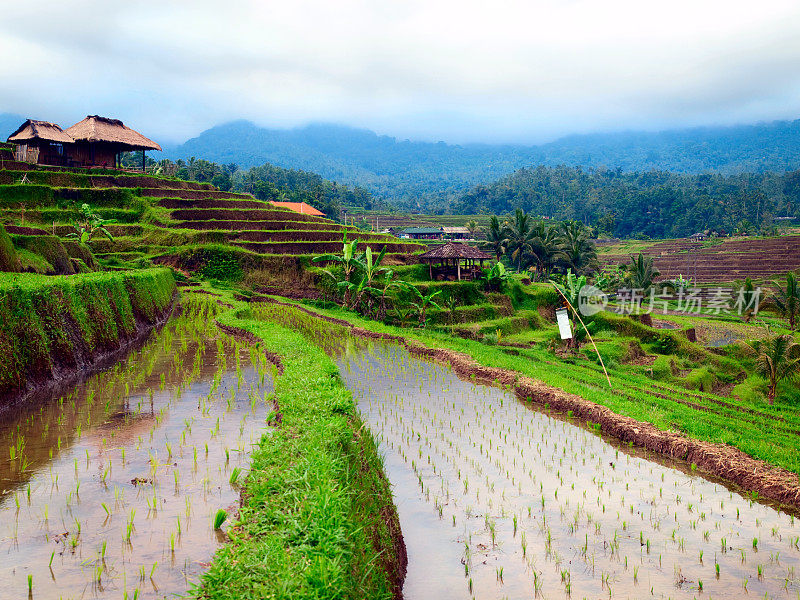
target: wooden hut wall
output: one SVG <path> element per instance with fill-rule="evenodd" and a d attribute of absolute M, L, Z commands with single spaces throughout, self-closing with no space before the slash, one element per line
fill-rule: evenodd
<path fill-rule="evenodd" d="M 105 142 L 96 142 L 92 143 L 82 142 L 78 142 L 69 147 L 65 147 L 65 151 L 73 162 L 83 165 L 94 166 L 104 166 L 112 168 L 115 166 L 117 153 L 121 151 L 119 145 Z"/>

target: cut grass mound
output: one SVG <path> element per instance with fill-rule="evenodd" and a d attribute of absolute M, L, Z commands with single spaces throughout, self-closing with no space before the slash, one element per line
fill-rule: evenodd
<path fill-rule="evenodd" d="M 224 327 L 242 331 L 281 364 L 275 379 L 275 400 L 278 411 L 271 418 L 276 427 L 253 451 L 251 468 L 243 492 L 239 521 L 230 529 L 230 541 L 218 552 L 209 570 L 203 574 L 196 597 L 211 600 L 238 600 L 245 598 L 316 599 L 389 599 L 399 596 L 405 571 L 405 552 L 390 490 L 374 442 L 358 415 L 351 395 L 339 379 L 337 367 L 328 356 L 299 333 L 277 325 L 250 319 L 246 306 L 225 295 L 233 308 L 217 318 Z"/>

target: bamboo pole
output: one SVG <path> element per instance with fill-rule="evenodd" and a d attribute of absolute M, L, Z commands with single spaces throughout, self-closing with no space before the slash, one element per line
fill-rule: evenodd
<path fill-rule="evenodd" d="M 555 284 L 552 285 L 565 301 L 568 307 L 572 309 L 573 312 L 585 330 L 598 356 L 610 389 L 613 389 L 609 376 L 600 353 L 590 333 L 581 318 L 577 310 L 572 305 L 567 298 Z"/>

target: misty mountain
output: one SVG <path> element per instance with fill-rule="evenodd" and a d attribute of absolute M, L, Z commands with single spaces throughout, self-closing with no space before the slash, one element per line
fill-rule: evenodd
<path fill-rule="evenodd" d="M 166 157 L 187 159 L 192 156 L 224 163 L 234 162 L 245 168 L 268 162 L 279 166 L 313 171 L 329 179 L 366 188 L 374 194 L 407 207 L 423 206 L 433 210 L 444 210 L 451 200 L 477 184 L 491 182 L 520 168 L 538 165 L 604 167 L 625 172 L 659 170 L 690 174 L 708 172 L 727 174 L 774 171 L 779 172 L 800 167 L 800 120 L 728 127 L 710 127 L 654 132 L 628 132 L 569 136 L 539 146 L 474 144 L 459 145 L 401 140 L 367 130 L 327 124 L 316 124 L 293 129 L 262 128 L 246 121 L 236 121 L 212 128 L 179 146 L 166 150 Z"/>

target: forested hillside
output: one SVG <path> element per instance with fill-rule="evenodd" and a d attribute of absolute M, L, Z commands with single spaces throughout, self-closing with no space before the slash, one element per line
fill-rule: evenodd
<path fill-rule="evenodd" d="M 800 216 L 800 172 L 724 175 L 716 174 L 684 175 L 660 171 L 625 173 L 621 170 L 585 169 L 578 167 L 536 167 L 520 170 L 490 185 L 476 187 L 452 204 L 453 212 L 461 214 L 489 213 L 504 214 L 518 208 L 546 217 L 561 220 L 573 219 L 598 226 L 599 231 L 621 237 L 643 235 L 654 237 L 680 237 L 706 230 L 732 232 L 738 229 L 752 232 L 774 226 L 776 217 Z"/>
<path fill-rule="evenodd" d="M 370 209 L 382 206 L 381 202 L 376 202 L 371 194 L 363 188 L 353 187 L 327 180 L 315 173 L 294 169 L 287 169 L 267 164 L 241 171 L 236 163 L 219 164 L 203 159 L 198 160 L 193 157 L 189 161 L 164 159 L 160 161 L 148 160 L 148 166 L 156 175 L 174 177 L 185 180 L 211 184 L 223 190 L 251 194 L 260 200 L 275 201 L 306 202 L 333 219 L 340 219 L 342 206 L 357 206 Z M 123 157 L 123 164 L 137 165 L 139 159 L 135 152 Z"/>
<path fill-rule="evenodd" d="M 202 157 L 222 163 L 234 162 L 245 168 L 267 162 L 283 167 L 313 171 L 328 179 L 364 187 L 375 195 L 407 208 L 421 208 L 431 211 L 445 211 L 450 202 L 475 185 L 493 181 L 523 167 L 565 165 L 641 171 L 660 170 L 684 173 L 717 172 L 727 174 L 774 171 L 800 168 L 800 121 L 730 127 L 695 128 L 662 132 L 630 132 L 571 136 L 538 146 L 510 145 L 454 145 L 438 143 L 404 141 L 365 130 L 333 125 L 316 125 L 286 130 L 261 128 L 244 120 L 214 127 L 166 153 L 173 158 Z"/>

